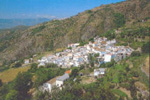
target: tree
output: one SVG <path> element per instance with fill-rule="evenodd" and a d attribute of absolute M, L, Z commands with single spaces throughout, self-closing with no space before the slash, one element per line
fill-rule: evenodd
<path fill-rule="evenodd" d="M 132 58 L 134 56 L 140 56 L 142 54 L 138 51 L 133 51 L 131 54 Z"/>
<path fill-rule="evenodd" d="M 28 92 L 32 85 L 32 75 L 30 73 L 26 72 L 22 73 L 19 73 L 15 79 L 14 82 L 14 88 L 17 92 L 18 90 L 19 95 L 19 99 L 22 100 L 24 100 L 27 96 L 28 98 Z"/>
<path fill-rule="evenodd" d="M 18 92 L 15 90 L 11 90 L 6 96 L 5 100 L 19 100 L 18 97 Z"/>
<path fill-rule="evenodd" d="M 135 81 L 133 80 L 131 80 L 130 85 L 130 89 L 132 98 L 135 98 L 137 94 L 137 90 L 135 84 L 134 85 Z"/>
<path fill-rule="evenodd" d="M 51 40 L 50 45 L 50 50 L 51 52 L 54 48 L 54 45 L 53 40 Z"/>
<path fill-rule="evenodd" d="M 106 63 L 106 64 L 103 66 L 108 68 L 114 66 L 116 62 L 114 61 L 116 60 L 112 59 L 111 62 Z"/>
<path fill-rule="evenodd" d="M 3 84 L 1 88 L 0 86 L 0 99 L 5 100 L 6 96 L 11 89 L 12 91 L 12 82 L 11 82 L 7 84 Z"/>
<path fill-rule="evenodd" d="M 52 78 L 54 77 L 54 73 L 51 69 L 45 68 L 39 68 L 36 72 L 35 74 L 37 78 L 36 79 L 34 85 L 36 88 L 37 88 L 46 81 L 47 81 Z"/>
<path fill-rule="evenodd" d="M 47 65 L 46 63 L 46 68 L 57 68 L 58 67 L 57 64 L 52 63 L 48 63 Z"/>
<path fill-rule="evenodd" d="M 51 100 L 51 98 L 52 98 L 50 93 L 46 91 L 45 92 L 41 91 L 37 91 L 35 95 L 34 100 Z"/>
<path fill-rule="evenodd" d="M 110 30 L 108 31 L 104 34 L 105 38 L 106 36 L 108 40 L 114 39 L 116 37 L 115 32 L 114 30 Z"/>
<path fill-rule="evenodd" d="M 94 54 L 89 54 L 88 57 L 89 63 L 91 67 L 94 67 L 94 65 L 96 61 L 96 58 L 92 55 Z"/>
<path fill-rule="evenodd" d="M 71 77 L 76 77 L 78 74 L 78 69 L 77 68 L 73 68 L 71 73 Z"/>
<path fill-rule="evenodd" d="M 115 23 L 117 28 L 121 27 L 125 24 L 126 20 L 125 22 L 125 16 L 123 14 L 119 13 L 115 13 L 114 16 L 114 23 Z"/>
<path fill-rule="evenodd" d="M 149 53 L 150 51 L 150 42 L 146 42 L 148 43 L 143 44 L 142 48 L 141 48 L 143 53 Z"/>
<path fill-rule="evenodd" d="M 13 68 L 17 68 L 21 66 L 22 65 L 21 62 L 18 62 L 14 64 Z"/>
<path fill-rule="evenodd" d="M 28 71 L 35 72 L 36 72 L 37 68 L 37 64 L 35 63 L 34 62 L 31 66 L 30 70 Z"/>

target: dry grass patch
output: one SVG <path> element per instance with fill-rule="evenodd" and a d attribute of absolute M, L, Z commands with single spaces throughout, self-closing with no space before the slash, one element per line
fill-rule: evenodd
<path fill-rule="evenodd" d="M 141 89 L 145 91 L 146 90 L 148 89 L 144 84 L 140 82 L 136 82 L 135 85 L 136 87 Z"/>
<path fill-rule="evenodd" d="M 131 98 L 131 94 L 130 91 L 125 88 L 124 88 L 120 87 L 122 88 L 118 88 L 122 91 L 126 94 L 127 94 L 128 97 Z"/>
<path fill-rule="evenodd" d="M 91 77 L 83 76 L 82 79 L 81 83 L 84 84 L 89 84 L 95 82 L 97 80 L 93 77 Z"/>
<path fill-rule="evenodd" d="M 2 82 L 6 83 L 14 80 L 19 72 L 25 72 L 30 68 L 28 65 L 27 67 L 13 68 L 7 70 L 0 73 L 0 78 L 2 81 Z"/>
<path fill-rule="evenodd" d="M 149 64 L 149 56 L 148 56 L 145 61 L 145 63 L 143 67 L 144 72 L 145 71 L 148 76 L 149 74 L 149 67 L 150 69 Z"/>

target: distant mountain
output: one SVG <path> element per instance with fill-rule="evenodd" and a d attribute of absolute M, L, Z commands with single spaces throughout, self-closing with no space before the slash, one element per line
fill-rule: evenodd
<path fill-rule="evenodd" d="M 15 60 L 23 58 L 28 57 L 31 55 L 49 50 L 54 50 L 57 48 L 65 47 L 70 43 L 80 42 L 87 41 L 92 38 L 98 35 L 102 35 L 111 30 L 117 30 L 116 34 L 119 35 L 115 39 L 122 39 L 123 43 L 126 43 L 126 45 L 137 46 L 134 48 L 136 48 L 141 45 L 134 45 L 137 44 L 141 44 L 136 42 L 140 41 L 138 42 L 145 40 L 137 39 L 143 37 L 145 37 L 147 32 L 147 27 L 150 27 L 149 21 L 148 23 L 145 19 L 150 19 L 150 0 L 128 0 L 126 1 L 114 4 L 104 5 L 95 8 L 91 10 L 88 10 L 70 18 L 69 18 L 62 20 L 54 20 L 36 25 L 28 28 L 24 30 L 10 31 L 0 32 L 0 60 L 8 61 Z M 118 32 L 122 30 L 121 37 L 120 36 Z M 111 32 L 110 34 L 107 35 L 111 35 Z M 133 44 L 131 43 L 134 42 Z"/>
<path fill-rule="evenodd" d="M 0 29 L 12 28 L 13 27 L 20 25 L 31 26 L 41 23 L 48 21 L 50 21 L 50 19 L 44 18 L 39 18 L 35 19 L 0 19 Z"/>

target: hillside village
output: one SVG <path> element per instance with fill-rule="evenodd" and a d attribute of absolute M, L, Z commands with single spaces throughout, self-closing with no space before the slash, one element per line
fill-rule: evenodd
<path fill-rule="evenodd" d="M 68 44 L 68 49 L 64 50 L 63 52 L 59 52 L 55 54 L 51 55 L 47 57 L 43 57 L 39 60 L 38 61 L 38 66 L 45 66 L 50 63 L 52 63 L 56 64 L 60 67 L 65 68 L 70 68 L 75 66 L 78 67 L 82 65 L 83 64 L 89 64 L 89 54 L 95 55 L 93 54 L 98 54 L 97 58 L 98 62 L 99 63 L 95 66 L 99 67 L 104 63 L 111 62 L 113 58 L 115 62 L 117 62 L 127 57 L 128 56 L 130 56 L 133 51 L 133 49 L 129 47 L 121 46 L 115 46 L 116 42 L 116 40 L 115 39 L 111 40 L 107 40 L 107 38 L 102 37 L 104 38 L 95 37 L 93 42 L 88 42 L 90 43 L 83 45 L 85 46 L 80 46 L 80 43 Z M 55 77 L 52 79 L 44 83 L 40 88 L 41 91 L 47 91 L 51 92 L 53 87 L 56 86 L 62 89 L 64 83 L 70 76 L 71 70 L 69 70 L 65 72 L 64 75 Z M 102 76 L 105 74 L 106 70 L 106 68 L 97 68 L 99 69 L 94 69 L 94 71 L 92 75 L 90 76 L 95 77 Z M 25 61 L 25 63 L 29 63 L 29 61 Z M 74 82 L 76 79 L 75 77 Z"/>
<path fill-rule="evenodd" d="M 81 47 L 79 43 L 69 44 L 68 45 L 68 49 L 67 49 L 62 52 L 57 53 L 53 55 L 51 55 L 47 57 L 42 57 L 39 61 L 38 59 L 39 65 L 37 66 L 44 66 L 49 63 L 52 63 L 57 64 L 57 65 L 62 67 L 63 68 L 70 68 L 74 66 L 78 67 L 79 66 L 82 64 L 87 64 L 89 63 L 88 56 L 90 54 L 98 54 L 97 61 L 98 59 L 99 64 L 97 65 L 98 67 L 102 64 L 107 62 L 111 62 L 111 61 L 113 58 L 116 62 L 119 61 L 127 56 L 130 56 L 131 52 L 132 54 L 133 49 L 129 47 L 123 46 L 115 46 L 116 42 L 116 40 L 115 39 L 111 40 L 107 40 L 107 38 L 103 38 L 95 37 L 93 42 L 89 42 L 89 43 Z"/>
<path fill-rule="evenodd" d="M 149 100 L 149 90 L 150 86 L 149 77 L 150 69 L 149 65 L 150 37 L 150 0 L 122 0 L 122 2 L 117 1 L 111 4 L 103 4 L 99 6 L 101 4 L 95 3 L 98 7 L 91 9 L 84 9 L 87 11 L 79 12 L 76 16 L 73 15 L 64 19 L 56 19 L 33 26 L 18 26 L 14 28 L 0 30 L 0 100 Z M 49 11 L 46 6 L 55 8 L 50 4 L 56 4 L 46 1 L 47 2 L 41 1 L 28 3 L 34 8 L 39 8 L 41 5 Z M 67 7 L 71 6 L 71 2 L 66 1 L 68 5 Z M 82 4 L 78 4 L 76 8 L 81 8 Z M 41 8 L 40 10 L 34 9 L 39 11 L 46 12 Z M 61 2 L 61 6 L 64 7 L 64 6 Z M 33 6 L 34 3 L 38 6 Z M 59 14 L 64 13 L 60 11 Z M 9 3 L 15 6 L 13 1 L 13 4 Z M 74 1 L 73 3 L 75 8 Z M 20 3 L 16 3 L 16 5 Z M 58 7 L 62 9 L 64 8 Z"/>

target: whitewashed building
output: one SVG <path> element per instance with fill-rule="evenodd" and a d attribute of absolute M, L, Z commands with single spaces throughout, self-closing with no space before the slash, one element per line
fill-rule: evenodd
<path fill-rule="evenodd" d="M 43 84 L 42 89 L 44 91 L 46 91 L 51 92 L 53 87 L 56 85 L 56 77 Z"/>
<path fill-rule="evenodd" d="M 104 75 L 106 70 L 105 68 L 101 68 L 97 69 L 94 69 L 94 76 L 96 77 L 100 75 Z"/>
<path fill-rule="evenodd" d="M 56 86 L 61 88 L 63 85 L 65 80 L 66 81 L 68 78 L 69 80 L 69 74 L 65 73 L 65 74 L 57 78 L 56 79 Z"/>

